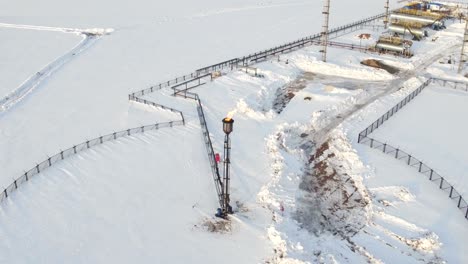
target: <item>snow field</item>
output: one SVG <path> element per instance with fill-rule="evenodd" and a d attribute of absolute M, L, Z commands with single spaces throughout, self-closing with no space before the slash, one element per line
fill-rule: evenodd
<path fill-rule="evenodd" d="M 3 28 L 0 23 L 0 34 L 2 38 L 0 45 L 0 71 L 1 75 L 0 82 L 0 100 L 18 88 L 26 80 L 34 75 L 51 61 L 55 59 L 68 51 L 80 42 L 81 37 L 73 34 L 66 34 L 54 32 L 27 30 L 20 30 L 12 28 Z"/>
<path fill-rule="evenodd" d="M 421 93 L 414 101 L 409 104 L 390 120 L 384 124 L 373 133 L 373 137 L 378 140 L 403 149 L 415 157 L 422 160 L 441 175 L 461 193 L 463 197 L 468 197 L 468 181 L 465 174 L 468 170 L 468 143 L 462 140 L 468 129 L 461 120 L 468 114 L 468 108 L 465 103 L 468 98 L 468 93 L 438 86 L 437 84 L 432 84 Z"/>
<path fill-rule="evenodd" d="M 7 184 L 15 177 L 48 155 L 101 134 L 162 121 L 148 112 L 135 110 L 127 100 L 128 93 L 200 67 L 259 50 L 318 32 L 320 27 L 311 22 L 310 12 L 320 13 L 321 4 L 302 1 L 286 1 L 282 0 L 263 2 L 248 0 L 223 2 L 208 0 L 195 5 L 183 0 L 164 4 L 152 1 L 140 1 L 137 10 L 152 10 L 150 14 L 134 16 L 125 15 L 116 17 L 114 13 L 99 12 L 99 16 L 64 16 L 67 12 L 61 3 L 52 0 L 35 7 L 35 12 L 53 4 L 53 10 L 59 12 L 61 16 L 27 16 L 27 7 L 18 3 L 6 6 L 0 12 L 13 11 L 0 22 L 66 28 L 116 28 L 115 32 L 102 38 L 89 49 L 63 68 L 23 102 L 0 118 L 0 146 L 2 150 L 0 160 L 4 161 L 4 171 L 0 177 L 0 184 Z M 344 12 L 332 22 L 334 26 L 354 21 L 357 15 Z M 380 11 L 380 5 L 368 0 L 369 10 L 358 15 L 367 16 L 370 10 Z M 114 12 L 128 12 L 128 6 L 112 2 Z M 25 29 L 7 29 L 22 34 Z M 34 57 L 29 56 L 27 60 L 37 64 Z M 24 80 L 29 74 L 23 74 L 17 80 Z M 101 2 L 89 10 L 98 10 Z M 216 41 L 211 37 L 216 33 Z M 338 14 L 341 9 L 334 9 Z M 27 59 L 22 57 L 22 64 Z"/>
<path fill-rule="evenodd" d="M 376 181 L 372 191 L 379 200 L 386 200 L 401 208 L 408 207 L 401 216 L 388 216 L 376 209 L 367 215 L 377 225 L 365 231 L 384 237 L 382 243 L 376 243 L 381 237 L 359 234 L 356 239 L 357 253 L 350 253 L 350 242 L 327 233 L 317 237 L 306 231 L 291 215 L 296 210 L 297 188 L 300 181 L 304 157 L 310 155 L 303 148 L 301 135 L 321 126 L 321 118 L 338 114 L 373 93 L 372 88 L 383 89 L 379 82 L 393 80 L 393 76 L 382 71 L 361 66 L 359 62 L 370 55 L 330 48 L 330 63 L 320 63 L 318 47 L 310 47 L 291 54 L 256 65 L 267 78 L 262 79 L 237 71 L 193 90 L 201 96 L 216 152 L 222 152 L 223 138 L 220 121 L 227 113 L 234 112 L 232 196 L 237 212 L 232 218 L 232 231 L 227 234 L 207 233 L 203 221 L 212 217 L 217 201 L 193 102 L 170 97 L 167 90 L 144 97 L 183 111 L 189 119 L 188 126 L 158 131 L 113 142 L 80 154 L 35 177 L 0 208 L 0 236 L 8 238 L 0 242 L 0 262 L 61 262 L 66 259 L 73 263 L 94 262 L 157 262 L 204 263 L 219 262 L 246 263 L 272 261 L 287 263 L 302 263 L 312 261 L 355 263 L 371 260 L 397 260 L 402 262 L 437 261 L 439 256 L 448 261 L 465 262 L 468 257 L 448 238 L 458 231 L 465 238 L 463 218 L 453 217 L 453 225 L 463 230 L 451 229 L 444 234 L 446 224 L 436 215 L 429 221 L 410 210 L 422 200 L 420 210 L 431 212 L 433 196 L 424 197 L 407 182 L 408 174 L 389 184 Z M 140 0 L 135 6 L 138 11 L 151 10 L 151 16 L 125 17 L 102 16 L 84 19 L 79 17 L 29 17 L 12 19 L 34 23 L 76 27 L 103 25 L 118 28 L 114 34 L 101 39 L 99 44 L 48 83 L 45 97 L 34 96 L 27 105 L 3 118 L 6 126 L 15 127 L 18 119 L 43 128 L 34 134 L 9 128 L 4 145 L 14 158 L 23 154 L 28 147 L 42 145 L 43 141 L 59 141 L 68 145 L 76 139 L 121 129 L 171 118 L 173 114 L 126 101 L 126 94 L 154 83 L 155 78 L 163 80 L 202 66 L 310 34 L 312 24 L 320 32 L 320 23 L 312 23 L 311 12 L 321 13 L 321 2 L 262 1 L 222 2 L 209 0 L 180 8 L 182 1 L 170 2 L 162 8 L 148 8 L 159 3 Z M 346 161 L 356 178 L 373 179 L 372 166 L 381 166 L 365 158 L 370 154 L 355 144 L 359 127 L 370 124 L 381 109 L 377 103 L 354 118 L 360 122 L 345 124 L 348 139 L 337 130 L 332 136 L 342 139 Z M 289 103 L 280 115 L 271 110 L 277 92 L 309 71 L 319 73 Z M 349 1 L 333 7 L 333 11 L 344 13 L 331 23 L 342 24 L 363 16 L 357 13 L 381 9 L 381 3 L 368 1 L 369 6 L 356 12 L 348 12 L 356 5 Z M 445 196 L 438 205 L 451 215 L 457 210 Z M 378 102 L 390 102 L 408 91 L 404 89 Z M 323 76 L 343 75 L 339 83 L 321 80 Z M 39 9 L 54 2 L 54 11 L 64 10 L 60 2 L 48 0 Z M 124 4 L 112 2 L 116 12 L 129 9 Z M 43 155 L 40 150 L 33 149 L 30 160 Z M 10 4 L 4 10 L 16 10 L 20 5 Z M 6 168 L 13 170 L 24 165 L 18 163 Z M 374 83 L 362 84 L 365 79 L 372 79 Z M 99 10 L 103 3 L 98 3 L 93 10 Z M 43 104 L 29 103 L 41 99 Z M 421 246 L 413 250 L 413 242 Z M 27 143 L 17 142 L 25 137 Z M 381 204 L 374 201 L 374 209 Z"/>
<path fill-rule="evenodd" d="M 168 128 L 138 136 L 133 136 L 99 146 L 70 158 L 35 177 L 20 189 L 2 207 L 1 232 L 0 262 L 31 263 L 57 263 L 67 258 L 72 263 L 95 262 L 173 262 L 177 263 L 198 262 L 219 262 L 223 256 L 228 263 L 244 263 L 259 262 L 269 253 L 268 242 L 263 239 L 263 230 L 256 227 L 258 223 L 247 220 L 234 221 L 228 240 L 221 234 L 210 234 L 203 225 L 205 218 L 211 219 L 217 204 L 216 196 L 203 143 L 200 138 L 198 124 L 190 124 L 186 127 Z M 235 253 L 241 247 L 243 254 Z"/>
<path fill-rule="evenodd" d="M 369 189 L 373 197 L 374 211 L 371 224 L 356 239 L 360 244 L 370 236 L 381 242 L 372 244 L 367 247 L 371 251 L 379 251 L 378 257 L 385 263 L 393 262 L 396 257 L 402 262 L 412 262 L 406 256 L 411 256 L 428 261 L 445 261 L 457 263 L 465 262 L 468 257 L 461 248 L 462 242 L 466 236 L 466 220 L 450 199 L 424 176 L 400 161 L 394 159 L 378 151 L 357 143 L 357 135 L 360 131 L 387 111 L 418 86 L 420 82 L 414 79 L 405 83 L 404 88 L 393 94 L 378 100 L 346 121 L 343 126 L 349 140 L 366 166 L 368 172 L 364 174 L 364 183 Z M 423 123 L 428 122 L 427 118 L 413 115 L 411 120 L 409 109 L 416 107 L 419 100 L 419 107 L 417 111 L 421 116 L 421 101 L 424 105 L 424 97 L 431 97 L 449 108 L 440 93 L 453 95 L 454 91 L 447 88 L 438 88 L 431 85 L 399 113 L 374 132 L 372 136 L 380 140 L 379 135 L 384 134 L 394 139 L 403 137 L 407 134 L 412 134 L 411 140 L 418 142 L 420 137 L 425 138 L 425 134 L 431 133 Z M 411 128 L 398 132 L 395 123 L 400 118 L 412 123 Z M 449 113 L 443 113 L 445 120 L 454 114 L 453 110 Z M 401 249 L 401 243 L 408 245 L 412 250 Z M 450 163 L 456 168 L 460 168 L 464 163 Z M 391 145 L 403 147 L 403 143 L 399 142 Z M 443 160 L 439 156 L 434 160 L 449 162 L 453 161 Z M 438 94 L 435 98 L 430 96 L 431 92 Z M 431 142 L 435 142 L 439 135 L 433 137 Z M 419 129 L 426 129 L 423 134 Z M 395 255 L 400 250 L 403 254 Z M 431 154 L 427 149 L 425 154 Z M 435 109 L 429 112 L 441 110 Z M 409 234 L 407 230 L 413 230 Z M 432 124 L 431 128 L 437 127 Z M 424 161 L 429 163 L 428 158 Z M 431 103 L 426 106 L 435 105 Z"/>

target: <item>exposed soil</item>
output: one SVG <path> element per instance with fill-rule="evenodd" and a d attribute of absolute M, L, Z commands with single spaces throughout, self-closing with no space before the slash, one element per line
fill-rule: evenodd
<path fill-rule="evenodd" d="M 306 72 L 292 82 L 285 86 L 277 89 L 274 102 L 272 108 L 276 113 L 280 114 L 291 100 L 295 97 L 296 93 L 300 91 L 306 87 L 308 82 L 315 78 L 315 74 L 310 72 Z"/>
<path fill-rule="evenodd" d="M 335 235 L 346 237 L 352 236 L 358 232 L 365 224 L 365 211 L 370 202 L 367 192 L 358 188 L 354 181 L 338 164 L 335 160 L 337 155 L 331 152 L 328 142 L 324 142 L 309 159 L 309 163 L 304 172 L 305 174 L 299 187 L 302 193 L 301 204 L 303 205 L 297 210 L 296 219 L 309 231 L 315 233 L 320 233 L 324 231 L 328 231 Z"/>
<path fill-rule="evenodd" d="M 362 61 L 361 64 L 368 66 L 385 70 L 391 74 L 395 74 L 399 73 L 400 70 L 398 68 L 388 65 L 383 62 L 379 60 L 372 59 L 369 59 Z"/>

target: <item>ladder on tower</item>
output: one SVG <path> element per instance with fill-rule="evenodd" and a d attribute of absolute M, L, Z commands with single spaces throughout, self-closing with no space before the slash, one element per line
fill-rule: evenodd
<path fill-rule="evenodd" d="M 322 14 L 324 15 L 324 21 L 322 29 L 321 35 L 322 51 L 321 49 L 322 55 L 322 61 L 326 63 L 327 53 L 328 40 L 329 16 L 330 4 L 330 0 L 324 0 L 324 5 Z"/>

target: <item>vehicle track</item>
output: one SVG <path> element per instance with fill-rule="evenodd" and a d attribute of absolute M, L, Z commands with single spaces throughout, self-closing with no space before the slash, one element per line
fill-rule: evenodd
<path fill-rule="evenodd" d="M 402 88 L 403 84 L 410 79 L 417 76 L 436 61 L 441 58 L 446 54 L 460 47 L 460 44 L 455 44 L 448 47 L 441 47 L 433 54 L 429 58 L 419 61 L 412 70 L 403 71 L 396 75 L 397 77 L 388 83 L 384 89 L 379 91 L 375 94 L 360 100 L 351 107 L 336 115 L 327 117 L 327 124 L 315 131 L 314 142 L 318 145 L 326 141 L 329 133 L 341 124 L 348 118 L 357 112 L 379 99 L 395 92 Z"/>
<path fill-rule="evenodd" d="M 61 32 L 71 34 L 79 34 L 84 38 L 73 48 L 66 53 L 57 58 L 38 71 L 27 79 L 23 83 L 0 100 L 0 114 L 5 113 L 6 111 L 19 103 L 38 87 L 43 82 L 48 79 L 65 65 L 74 59 L 78 55 L 91 47 L 100 37 L 113 31 L 112 29 L 83 29 L 71 28 L 51 27 L 28 25 L 24 25 L 0 23 L 0 27 L 8 28 L 32 30 L 46 31 Z"/>

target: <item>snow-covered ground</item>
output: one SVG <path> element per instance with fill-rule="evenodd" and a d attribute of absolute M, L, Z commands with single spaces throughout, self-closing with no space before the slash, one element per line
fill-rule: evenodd
<path fill-rule="evenodd" d="M 214 263 L 218 262 L 235 263 L 259 263 L 268 257 L 270 253 L 264 231 L 258 226 L 269 219 L 265 215 L 263 220 L 257 218 L 239 222 L 233 220 L 232 229 L 225 234 L 210 234 L 205 226 L 212 217 L 213 209 L 218 206 L 203 144 L 200 139 L 199 128 L 195 123 L 185 127 L 167 128 L 103 145 L 69 159 L 39 175 L 15 194 L 14 199 L 3 204 L 1 221 L 0 263 L 59 263 L 65 261 L 71 263 Z"/>
<path fill-rule="evenodd" d="M 32 30 L 20 30 L 13 28 L 4 28 L 0 23 L 0 34 L 2 38 L 0 45 L 0 71 L 1 75 L 0 82 L 0 100 L 13 91 L 31 76 L 34 75 L 46 65 L 72 48 L 82 39 L 74 34 L 65 34 L 57 32 L 40 31 Z"/>
<path fill-rule="evenodd" d="M 468 143 L 463 139 L 465 134 L 468 133 L 468 129 L 462 120 L 468 113 L 468 92 L 454 90 L 448 87 L 441 87 L 435 84 L 426 89 L 413 102 L 403 109 L 402 113 L 397 115 L 388 122 L 384 123 L 380 128 L 373 133 L 373 137 L 378 140 L 389 144 L 396 147 L 400 147 L 409 153 L 426 163 L 452 184 L 464 197 L 468 197 L 468 181 L 465 176 L 468 170 Z"/>
<path fill-rule="evenodd" d="M 29 263 L 104 263 L 149 262 L 194 263 L 291 263 L 434 262 L 465 263 L 468 259 L 463 247 L 468 236 L 466 221 L 447 196 L 419 174 L 401 163 L 356 142 L 358 133 L 421 83 L 426 67 L 439 58 L 455 52 L 463 27 L 454 23 L 436 43 L 420 42 L 413 58 L 407 59 L 329 48 L 328 64 L 321 62 L 319 47 L 310 47 L 255 65 L 263 79 L 238 69 L 193 90 L 200 95 L 216 152 L 222 153 L 223 141 L 221 119 L 231 112 L 235 120 L 232 136 L 232 204 L 236 212 L 227 222 L 212 217 L 218 205 L 194 102 L 170 96 L 170 90 L 162 89 L 143 98 L 184 111 L 188 126 L 163 129 L 104 144 L 70 158 L 39 174 L 12 194 L 0 207 L 0 262 Z M 66 16 L 69 7 L 56 0 L 47 0 L 34 8 L 45 13 L 52 10 L 62 16 L 29 16 L 29 10 L 19 3 L 8 2 L 1 10 L 18 16 L 0 16 L 0 22 L 73 28 L 114 28 L 112 34 L 102 36 L 88 49 L 59 71 L 21 104 L 0 116 L 0 159 L 3 169 L 0 184 L 9 184 L 13 178 L 60 149 L 109 132 L 175 118 L 174 113 L 128 101 L 127 94 L 203 66 L 256 51 L 320 31 L 321 1 L 256 0 L 226 1 L 205 0 L 194 2 L 178 0 L 165 3 L 143 0 L 132 2 L 132 12 L 123 13 L 131 7 L 121 2 L 100 1 L 88 9 L 86 0 L 73 11 L 99 12 L 99 16 Z M 354 2 L 344 1 L 332 5 L 332 25 L 339 25 L 382 12 L 383 3 L 365 0 L 366 8 L 358 8 Z M 403 70 L 396 75 L 361 65 L 361 60 L 369 58 L 380 59 Z M 372 27 L 341 37 L 337 41 L 357 43 L 356 35 L 371 30 L 376 37 L 380 29 Z"/>
<path fill-rule="evenodd" d="M 301 0 L 293 1 L 278 0 L 262 1 L 255 0 L 229 1 L 206 0 L 197 2 L 180 0 L 169 2 L 142 0 L 130 4 L 112 1 L 101 1 L 90 6 L 85 2 L 75 6 L 72 16 L 68 5 L 56 0 L 49 0 L 38 5 L 34 3 L 5 3 L 2 9 L 1 23 L 69 28 L 111 28 L 115 30 L 112 34 L 101 37 L 95 44 L 47 80 L 47 85 L 39 86 L 38 92 L 28 97 L 28 102 L 1 116 L 0 134 L 1 158 L 4 168 L 0 181 L 4 185 L 11 181 L 12 177 L 17 177 L 40 161 L 64 148 L 107 133 L 160 121 L 149 113 L 143 113 L 127 102 L 127 94 L 207 65 L 260 50 L 319 32 L 320 26 L 313 17 L 321 15 L 321 3 Z M 330 23 L 335 26 L 347 23 L 382 12 L 381 4 L 368 0 L 369 9 L 348 13 L 344 7 L 349 7 L 350 3 L 343 1 L 332 9 L 337 15 Z M 31 16 L 30 10 L 37 12 L 43 11 L 44 16 Z M 86 10 L 86 16 L 77 15 L 80 10 Z M 18 34 L 23 34 L 23 29 L 17 29 Z M 20 76 L 28 75 L 19 71 Z M 17 159 L 26 154 L 26 158 Z M 7 49 L 0 52 L 8 53 Z"/>

